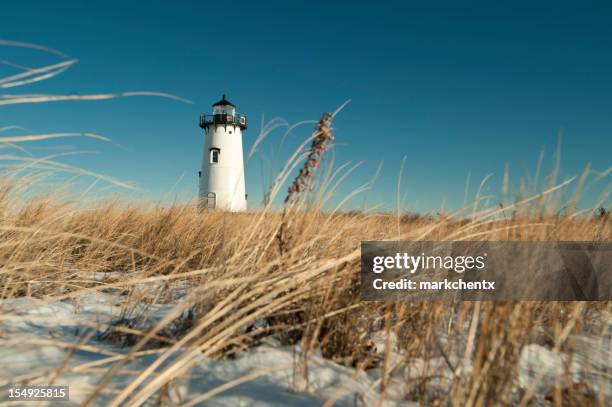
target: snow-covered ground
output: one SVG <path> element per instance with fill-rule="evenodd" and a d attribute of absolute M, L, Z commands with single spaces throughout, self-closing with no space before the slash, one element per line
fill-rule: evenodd
<path fill-rule="evenodd" d="M 94 292 L 67 301 L 49 302 L 32 298 L 22 298 L 0 301 L 0 401 L 6 401 L 8 383 L 32 379 L 29 384 L 49 384 L 59 366 L 64 367 L 52 383 L 70 386 L 70 405 L 79 405 L 95 387 L 104 374 L 117 359 L 129 352 L 129 348 L 103 339 L 97 334 L 105 329 L 101 324 L 120 318 L 123 295 Z M 184 380 L 175 384 L 175 388 L 170 392 L 172 404 L 181 404 L 227 384 L 245 377 L 250 379 L 230 387 L 197 405 L 218 406 L 318 406 L 328 399 L 336 399 L 336 406 L 373 406 L 379 397 L 380 381 L 379 369 L 363 372 L 339 365 L 314 354 L 308 366 L 308 387 L 300 392 L 295 391 L 294 364 L 296 348 L 282 346 L 271 340 L 227 360 L 212 360 L 201 357 Z M 526 346 L 521 356 L 518 386 L 528 388 L 537 377 L 539 393 L 545 393 L 568 368 L 576 382 L 587 382 L 592 389 L 605 392 L 607 398 L 612 400 L 611 353 L 612 322 L 608 322 L 610 329 L 609 335 L 596 338 L 578 338 L 578 355 L 589 355 L 588 362 L 579 358 L 571 361 L 564 355 L 558 355 L 539 345 Z M 411 405 L 403 393 L 405 380 L 435 372 L 439 379 L 429 385 L 445 387 L 453 376 L 443 357 L 427 360 L 416 360 L 399 370 L 390 382 L 383 405 Z M 159 354 L 149 353 L 129 362 L 110 382 L 104 395 L 97 399 L 97 405 L 104 405 L 140 372 L 156 360 Z M 173 304 L 146 306 L 152 324 L 172 309 Z M 93 334 L 90 340 L 76 351 L 70 349 L 89 333 Z M 150 400 L 150 405 L 159 403 L 156 397 Z M 170 359 L 156 370 L 162 371 Z"/>
<path fill-rule="evenodd" d="M 56 369 L 61 366 L 70 354 L 69 360 L 54 384 L 70 385 L 70 404 L 78 405 L 93 390 L 113 361 L 113 357 L 128 354 L 129 348 L 102 340 L 96 335 L 77 351 L 71 355 L 71 345 L 77 343 L 98 323 L 104 323 L 119 318 L 121 297 L 96 292 L 71 301 L 50 303 L 34 298 L 18 298 L 0 302 L 0 387 L 3 391 L 0 400 L 6 401 L 6 383 L 36 378 L 31 384 L 48 384 Z M 294 363 L 296 349 L 277 345 L 269 342 L 231 359 L 221 361 L 202 358 L 191 370 L 188 380 L 175 385 L 183 403 L 230 382 L 254 374 L 252 379 L 228 389 L 205 402 L 206 406 L 319 406 L 328 398 L 337 398 L 336 405 L 345 406 L 371 405 L 377 398 L 378 383 L 375 377 L 337 364 L 314 354 L 310 361 L 308 391 L 298 392 L 292 390 Z M 107 401 L 157 358 L 158 354 L 149 354 L 129 362 L 109 384 L 109 390 L 97 402 L 102 406 Z M 151 321 L 160 320 L 174 305 L 148 305 Z M 386 405 L 394 405 L 394 398 L 402 395 L 390 391 Z M 158 400 L 151 400 L 152 405 Z"/>

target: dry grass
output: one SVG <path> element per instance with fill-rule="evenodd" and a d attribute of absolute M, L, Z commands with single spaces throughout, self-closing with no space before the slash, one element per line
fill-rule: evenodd
<path fill-rule="evenodd" d="M 201 213 L 190 205 L 167 208 L 109 204 L 86 209 L 45 200 L 31 201 L 23 206 L 13 207 L 7 186 L 0 202 L 0 297 L 7 298 L 26 295 L 50 299 L 65 299 L 89 290 L 121 289 L 129 292 L 126 308 L 144 300 L 132 288 L 146 281 L 166 280 L 168 289 L 178 282 L 188 281 L 193 293 L 179 302 L 173 314 L 154 328 L 132 336 L 133 353 L 151 346 L 168 346 L 161 357 L 180 349 L 184 353 L 161 375 L 134 394 L 135 387 L 152 373 L 146 371 L 116 398 L 117 405 L 128 399 L 134 402 L 151 397 L 172 379 L 188 371 L 195 352 L 218 359 L 254 345 L 262 336 L 273 335 L 287 344 L 302 343 L 302 350 L 319 349 L 324 357 L 362 369 L 382 363 L 389 372 L 396 368 L 372 347 L 371 334 L 383 330 L 395 332 L 406 361 L 440 354 L 440 335 L 461 338 L 468 336 L 472 341 L 446 344 L 445 354 L 465 355 L 465 360 L 448 361 L 459 373 L 463 363 L 472 367 L 468 374 L 457 374 L 448 396 L 427 394 L 428 376 L 405 384 L 409 395 L 427 403 L 451 401 L 459 405 L 508 404 L 516 376 L 516 364 L 523 345 L 542 342 L 571 353 L 572 337 L 586 329 L 589 319 L 602 309 L 610 309 L 610 304 L 554 303 L 365 303 L 359 301 L 359 245 L 362 240 L 396 239 L 397 217 L 383 214 L 328 214 L 316 208 L 291 212 L 291 246 L 280 255 L 277 238 L 284 216 L 266 211 L 243 214 L 216 212 Z M 455 220 L 443 217 L 399 220 L 402 239 L 454 240 L 469 239 L 499 240 L 612 240 L 612 228 L 608 220 L 565 217 Z M 83 277 L 84 273 L 122 271 L 123 278 L 100 283 Z M 180 322 L 184 311 L 191 310 L 194 323 Z M 253 329 L 259 320 L 269 321 L 265 330 Z M 307 366 L 307 356 L 295 365 L 298 370 Z M 159 342 L 159 336 L 171 337 L 175 344 Z M 109 372 L 108 379 L 120 371 L 121 363 Z M 166 295 L 161 292 L 154 301 L 163 302 Z M 103 381 L 98 390 L 104 391 Z"/>

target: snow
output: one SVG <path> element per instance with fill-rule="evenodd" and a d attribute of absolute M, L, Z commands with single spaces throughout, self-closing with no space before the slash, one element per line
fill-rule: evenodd
<path fill-rule="evenodd" d="M 85 400 L 114 361 L 129 352 L 129 347 L 113 343 L 100 337 L 109 322 L 123 317 L 121 304 L 126 300 L 123 295 L 92 291 L 69 300 L 52 302 L 26 297 L 0 301 L 0 401 L 6 401 L 6 386 L 25 379 L 31 384 L 48 384 L 59 366 L 66 365 L 53 383 L 70 386 L 71 405 L 77 405 Z M 187 376 L 173 383 L 174 391 L 170 392 L 172 405 L 187 402 L 222 386 L 245 377 L 250 378 L 215 395 L 198 405 L 217 406 L 320 406 L 325 400 L 334 399 L 337 406 L 374 406 L 379 399 L 381 368 L 376 368 L 363 372 L 334 363 L 313 351 L 309 360 L 307 381 L 300 382 L 295 376 L 295 363 L 299 348 L 282 346 L 273 339 L 267 338 L 260 345 L 225 360 L 212 360 L 200 356 Z M 612 343 L 612 321 L 609 330 L 604 336 L 581 336 L 577 338 L 574 357 L 534 344 L 524 347 L 520 356 L 517 386 L 526 389 L 533 386 L 543 395 L 569 373 L 575 383 L 585 382 L 597 393 L 601 390 L 607 399 L 612 399 L 612 385 L 610 378 Z M 396 336 L 387 341 L 394 347 L 388 362 L 393 371 L 382 406 L 419 404 L 407 402 L 404 392 L 406 382 L 420 377 L 435 376 L 428 384 L 428 391 L 444 390 L 457 374 L 469 373 L 469 366 L 452 373 L 445 358 L 438 356 L 427 359 L 414 359 L 407 364 L 398 352 Z M 139 373 L 154 362 L 159 354 L 149 353 L 129 362 L 109 383 L 104 394 L 96 400 L 97 405 L 104 406 Z M 149 305 L 142 303 L 138 312 L 148 315 L 143 324 L 154 324 L 170 312 L 175 303 Z M 375 350 L 382 353 L 385 341 L 384 334 L 371 337 Z M 72 349 L 89 333 L 90 339 L 76 350 Z M 456 355 L 448 355 L 455 367 L 461 363 Z M 161 371 L 172 361 L 172 357 L 156 370 Z M 157 405 L 157 396 L 150 400 L 151 405 Z"/>
<path fill-rule="evenodd" d="M 603 394 L 606 399 L 612 400 L 612 382 L 610 374 L 612 370 L 612 335 L 606 334 L 597 337 L 588 337 L 580 334 L 576 339 L 576 347 L 572 357 L 562 352 L 556 353 L 542 345 L 532 344 L 523 347 L 519 362 L 519 385 L 526 390 L 532 387 L 539 393 L 544 393 L 555 387 L 557 383 L 564 383 L 566 376 L 570 377 L 573 383 L 588 383 L 588 387 L 592 390 L 595 395 Z"/>
<path fill-rule="evenodd" d="M 1 401 L 5 401 L 7 384 L 20 380 L 33 379 L 30 384 L 47 384 L 54 371 L 70 356 L 65 368 L 54 383 L 70 386 L 70 401 L 75 405 L 84 401 L 110 366 L 106 358 L 128 354 L 129 348 L 103 341 L 96 335 L 83 347 L 70 355 L 70 346 L 76 344 L 97 325 L 118 319 L 121 315 L 121 297 L 98 292 L 92 292 L 65 302 L 50 302 L 26 297 L 1 301 L 0 306 L 0 374 Z M 342 406 L 372 405 L 378 398 L 378 382 L 376 377 L 337 364 L 314 354 L 308 365 L 308 391 L 298 392 L 292 389 L 295 355 L 300 349 L 282 346 L 270 341 L 228 360 L 213 360 L 202 357 L 191 370 L 189 377 L 177 386 L 183 403 L 227 383 L 255 373 L 255 378 L 228 389 L 206 401 L 206 406 L 318 406 L 330 398 L 338 398 L 335 405 Z M 119 375 L 113 378 L 106 393 L 97 400 L 97 405 L 103 406 L 136 375 L 156 360 L 157 354 L 146 355 L 128 363 Z M 173 304 L 147 305 L 151 324 L 159 320 L 172 308 Z M 390 389 L 384 405 L 396 405 L 401 392 Z"/>

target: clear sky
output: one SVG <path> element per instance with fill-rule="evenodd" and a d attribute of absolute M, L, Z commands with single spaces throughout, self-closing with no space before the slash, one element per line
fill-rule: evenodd
<path fill-rule="evenodd" d="M 80 150 L 93 150 L 97 153 L 63 158 L 66 162 L 137 184 L 142 189 L 138 197 L 165 200 L 196 195 L 203 140 L 197 117 L 224 93 L 251 119 L 244 141 L 247 152 L 260 129 L 260 121 L 279 117 L 291 123 L 315 119 L 349 99 L 353 100 L 336 119 L 336 164 L 364 162 L 344 181 L 337 200 L 371 178 L 382 161 L 383 169 L 368 202 L 392 210 L 396 205 L 396 184 L 403 156 L 407 156 L 402 181 L 402 206 L 412 211 L 435 211 L 444 201 L 447 208 L 462 206 L 466 177 L 471 173 L 471 194 L 486 175 L 493 172 L 488 193 L 498 194 L 506 162 L 515 192 L 520 178 L 534 173 L 542 146 L 546 150 L 545 170 L 549 167 L 562 128 L 562 176 L 578 175 L 589 161 L 600 172 L 612 165 L 612 9 L 609 2 L 473 2 L 459 6 L 454 2 L 261 1 L 233 2 L 20 1 L 3 4 L 0 19 L 0 39 L 31 42 L 59 49 L 80 62 L 58 78 L 4 92 L 76 94 L 146 90 L 171 93 L 194 101 L 194 105 L 158 98 L 137 97 L 104 101 L 5 106 L 0 108 L 0 126 L 22 125 L 32 132 L 91 132 L 111 138 L 115 144 L 73 139 L 50 143 Z M 297 129 L 278 154 L 273 153 L 283 133 L 274 132 L 247 166 L 246 177 L 250 208 L 259 204 L 274 156 L 279 164 L 312 129 L 311 125 Z M 0 59 L 36 66 L 51 60 L 38 52 L 0 47 Z M 38 155 L 48 154 L 40 143 L 26 146 Z M 0 64 L 0 75 L 18 71 Z M 361 198 L 351 204 L 360 207 Z"/>

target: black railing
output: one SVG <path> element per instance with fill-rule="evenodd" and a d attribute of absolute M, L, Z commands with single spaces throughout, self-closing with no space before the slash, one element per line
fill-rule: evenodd
<path fill-rule="evenodd" d="M 200 127 L 204 128 L 209 125 L 235 125 L 240 127 L 244 130 L 247 126 L 248 122 L 246 115 L 235 113 L 237 114 L 204 114 L 200 115 Z"/>

